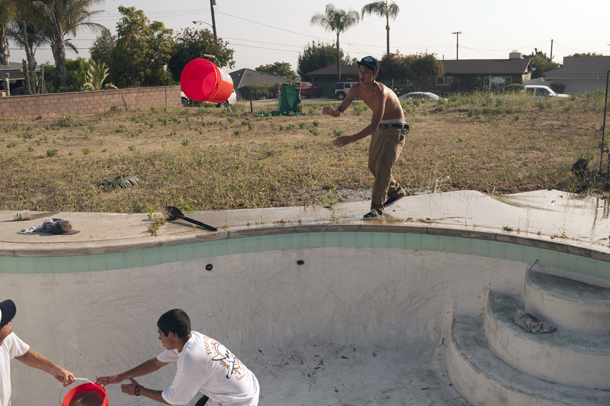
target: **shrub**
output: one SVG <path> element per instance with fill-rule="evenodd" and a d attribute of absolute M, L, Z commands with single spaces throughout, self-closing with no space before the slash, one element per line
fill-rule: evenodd
<path fill-rule="evenodd" d="M 504 89 L 506 93 L 518 93 L 520 92 L 524 89 L 524 85 L 522 84 L 514 83 L 516 84 L 511 84 L 506 86 Z"/>
<path fill-rule="evenodd" d="M 271 84 L 263 83 L 254 85 L 244 86 L 238 89 L 241 95 L 244 99 L 249 100 L 251 94 L 252 100 L 269 99 L 275 98 L 278 90 L 279 86 L 278 84 Z"/>
<path fill-rule="evenodd" d="M 550 85 L 551 89 L 557 93 L 565 93 L 565 84 L 561 83 L 551 83 Z"/>
<path fill-rule="evenodd" d="M 58 151 L 57 149 L 48 149 L 46 152 L 47 157 L 52 157 L 57 155 Z"/>
<path fill-rule="evenodd" d="M 83 148 L 82 152 L 86 155 L 91 153 L 91 150 L 88 148 Z"/>

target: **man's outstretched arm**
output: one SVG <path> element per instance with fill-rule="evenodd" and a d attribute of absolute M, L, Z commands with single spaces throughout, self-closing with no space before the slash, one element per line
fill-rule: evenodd
<path fill-rule="evenodd" d="M 16 357 L 15 358 L 27 365 L 44 371 L 52 375 L 66 387 L 74 382 L 74 375 L 70 372 L 41 355 L 41 354 L 30 348 L 24 355 Z"/>
<path fill-rule="evenodd" d="M 137 377 L 141 376 L 146 375 L 155 371 L 168 364 L 160 361 L 156 357 L 151 359 L 150 359 L 139 365 L 129 370 L 119 374 L 115 375 L 101 377 L 97 377 L 95 381 L 103 386 L 110 384 L 116 384 L 126 380 L 132 377 Z"/>

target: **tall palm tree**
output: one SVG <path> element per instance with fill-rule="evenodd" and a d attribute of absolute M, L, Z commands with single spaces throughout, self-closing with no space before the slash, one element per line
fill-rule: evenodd
<path fill-rule="evenodd" d="M 77 48 L 65 36 L 69 34 L 76 35 L 78 30 L 83 27 L 91 29 L 94 31 L 99 31 L 106 28 L 100 24 L 91 22 L 90 18 L 104 11 L 100 10 L 91 11 L 90 8 L 95 5 L 103 2 L 103 0 L 38 0 L 31 3 L 28 12 L 36 26 L 43 32 L 47 43 L 51 46 L 52 51 L 60 81 L 60 87 L 67 87 L 66 52 L 66 47 L 78 52 Z"/>
<path fill-rule="evenodd" d="M 397 16 L 400 10 L 397 4 L 392 0 L 389 4 L 387 0 L 382 1 L 378 1 L 371 3 L 365 5 L 362 9 L 362 17 L 363 19 L 365 14 L 375 14 L 381 17 L 386 17 L 387 44 L 387 53 L 390 54 L 390 29 L 389 20 L 391 17 L 393 21 Z"/>
<path fill-rule="evenodd" d="M 10 52 L 9 48 L 8 35 L 8 25 L 13 21 L 16 16 L 16 12 L 17 12 L 15 4 L 12 0 L 0 0 L 0 65 L 8 65 L 9 63 Z"/>
<path fill-rule="evenodd" d="M 347 11 L 335 8 L 332 4 L 327 4 L 324 14 L 316 13 L 311 19 L 310 23 L 320 25 L 328 31 L 332 31 L 336 33 L 337 61 L 337 71 L 338 81 L 341 81 L 340 49 L 340 45 L 339 38 L 340 34 L 358 23 L 360 18 L 357 12 L 351 10 Z"/>

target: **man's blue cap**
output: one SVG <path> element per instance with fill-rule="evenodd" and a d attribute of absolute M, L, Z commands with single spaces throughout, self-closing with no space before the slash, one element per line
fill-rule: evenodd
<path fill-rule="evenodd" d="M 360 66 L 360 65 L 363 65 L 372 69 L 375 71 L 379 71 L 380 67 L 379 63 L 377 59 L 371 56 L 367 56 L 367 57 L 362 58 L 362 60 L 356 63 Z"/>
<path fill-rule="evenodd" d="M 1 302 L 0 303 L 0 328 L 4 327 L 7 324 L 13 319 L 16 313 L 16 306 L 12 300 L 6 300 Z"/>

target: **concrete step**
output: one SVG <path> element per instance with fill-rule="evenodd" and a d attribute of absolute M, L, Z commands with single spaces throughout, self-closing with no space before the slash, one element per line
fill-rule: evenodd
<path fill-rule="evenodd" d="M 610 289 L 550 274 L 529 270 L 526 275 L 524 289 L 525 311 L 544 321 L 556 326 L 560 326 L 562 330 L 591 334 L 610 333 Z"/>
<path fill-rule="evenodd" d="M 506 362 L 523 371 L 549 381 L 575 386 L 609 390 L 610 384 L 610 336 L 601 334 L 597 335 L 584 335 L 562 330 L 560 326 L 555 333 L 539 334 L 530 333 L 512 322 L 511 317 L 518 309 L 523 309 L 523 304 L 519 298 L 498 292 L 490 291 L 484 318 L 485 335 L 493 351 Z"/>
<path fill-rule="evenodd" d="M 610 392 L 599 390 L 575 387 L 546 381 L 518 370 L 502 360 L 492 351 L 484 334 L 482 317 L 456 315 L 453 321 L 447 356 L 447 366 L 451 379 L 466 399 L 476 406 L 567 406 L 598 406 L 610 404 Z"/>

